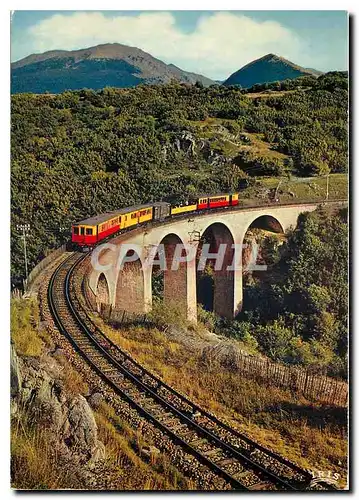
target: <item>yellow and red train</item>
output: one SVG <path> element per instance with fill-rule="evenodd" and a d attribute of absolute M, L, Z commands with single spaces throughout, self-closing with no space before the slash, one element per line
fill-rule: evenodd
<path fill-rule="evenodd" d="M 133 226 L 154 220 L 163 220 L 171 216 L 175 216 L 189 212 L 193 212 L 217 208 L 235 206 L 239 203 L 239 193 L 233 193 L 231 194 L 223 194 L 211 196 L 203 196 L 186 205 L 180 206 L 172 206 L 166 202 L 158 202 L 130 207 L 88 218 L 72 225 L 72 243 L 81 247 L 92 247 L 109 236 L 129 227 Z"/>

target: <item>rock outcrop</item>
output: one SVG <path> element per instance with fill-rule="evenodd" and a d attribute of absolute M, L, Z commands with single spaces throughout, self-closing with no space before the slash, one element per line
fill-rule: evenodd
<path fill-rule="evenodd" d="M 67 458 L 75 463 L 86 464 L 90 465 L 105 457 L 105 449 L 103 443 L 98 438 L 98 430 L 92 409 L 84 396 L 80 394 L 72 394 L 64 385 L 63 367 L 52 357 L 44 355 L 39 358 L 20 358 L 12 345 L 11 352 L 11 417 L 21 419 L 22 412 L 40 428 L 46 428 L 52 440 L 51 444 L 63 458 Z M 100 395 L 96 395 L 98 401 Z"/>

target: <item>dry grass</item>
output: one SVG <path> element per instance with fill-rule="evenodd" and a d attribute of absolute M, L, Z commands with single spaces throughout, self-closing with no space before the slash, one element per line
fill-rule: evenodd
<path fill-rule="evenodd" d="M 326 198 L 327 177 L 300 178 L 290 177 L 257 177 L 255 186 L 248 188 L 241 193 L 241 199 L 245 198 L 246 203 L 252 203 L 254 200 L 263 189 L 276 189 L 278 186 L 278 196 L 280 202 L 311 202 L 315 201 L 324 202 Z M 331 174 L 329 178 L 329 200 L 348 199 L 348 174 Z"/>
<path fill-rule="evenodd" d="M 35 423 L 29 418 L 27 413 L 24 409 L 20 409 L 15 420 L 13 419 L 11 427 L 11 488 L 31 490 L 49 490 L 69 488 L 77 488 L 81 487 L 73 471 L 64 464 L 60 462 L 56 452 L 56 448 L 51 444 L 51 435 L 48 430 L 44 429 L 40 423 Z"/>
<path fill-rule="evenodd" d="M 55 353 L 54 357 L 58 363 L 62 365 L 64 369 L 63 369 L 61 378 L 63 382 L 64 387 L 69 394 L 74 395 L 80 394 L 85 395 L 89 394 L 89 387 L 82 374 L 81 374 L 70 364 L 68 360 L 64 355 Z"/>
<path fill-rule="evenodd" d="M 270 159 L 274 159 L 275 158 L 279 160 L 283 160 L 288 159 L 288 155 L 282 153 L 273 149 L 271 149 L 272 145 L 264 140 L 264 134 L 254 133 L 245 132 L 244 134 L 251 139 L 251 144 L 247 145 L 243 145 L 240 147 L 240 151 L 249 151 L 255 155 L 259 157 L 266 157 Z"/>
<path fill-rule="evenodd" d="M 146 460 L 142 452 L 144 448 L 148 449 L 148 445 L 140 432 L 134 430 L 125 422 L 116 415 L 113 408 L 103 403 L 95 414 L 96 420 L 98 426 L 99 438 L 106 446 L 106 459 L 114 479 L 121 477 L 120 486 L 122 490 L 184 490 L 193 489 L 191 482 L 185 479 L 169 462 L 168 458 L 161 454 L 152 455 Z"/>
<path fill-rule="evenodd" d="M 240 377 L 235 373 L 226 370 L 214 363 L 206 366 L 201 360 L 199 354 L 189 352 L 180 344 L 168 341 L 165 335 L 156 329 L 147 329 L 139 327 L 117 330 L 105 325 L 100 325 L 111 339 L 131 354 L 137 360 L 172 386 L 184 393 L 203 407 L 213 412 L 262 444 L 293 460 L 300 465 L 312 469 L 339 472 L 344 486 L 346 479 L 346 463 L 347 451 L 346 428 L 346 412 L 339 408 L 330 408 L 312 404 L 303 398 L 299 399 L 288 391 L 273 387 L 268 387 Z"/>
<path fill-rule="evenodd" d="M 45 329 L 40 330 L 39 323 L 39 312 L 38 305 L 35 299 L 11 299 L 10 322 L 11 334 L 11 338 L 15 345 L 17 353 L 24 356 L 40 356 L 42 353 L 45 346 L 50 347 L 52 346 L 52 341 L 50 336 Z"/>
<path fill-rule="evenodd" d="M 303 200 L 309 200 L 313 201 L 317 199 L 322 200 L 326 199 L 327 177 L 312 177 L 314 178 L 304 179 L 299 178 L 295 179 L 282 179 L 279 189 L 283 191 L 280 195 L 280 201 L 287 201 L 291 200 L 295 202 L 296 199 Z M 329 178 L 329 200 L 342 199 L 348 199 L 348 178 L 347 174 L 331 174 Z M 264 181 L 264 184 L 268 184 L 269 179 Z M 294 197 L 289 194 L 289 191 L 293 193 Z M 278 184 L 278 178 L 274 181 Z"/>
<path fill-rule="evenodd" d="M 275 91 L 269 92 L 269 93 L 265 91 L 253 93 L 248 93 L 244 96 L 250 99 L 259 98 L 264 98 L 279 97 L 283 97 L 288 94 L 297 92 L 297 90 L 289 90 L 285 91 Z"/>

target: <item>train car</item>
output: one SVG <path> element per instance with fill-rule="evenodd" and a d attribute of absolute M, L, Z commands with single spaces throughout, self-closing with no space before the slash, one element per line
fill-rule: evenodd
<path fill-rule="evenodd" d="M 124 229 L 152 220 L 153 216 L 153 209 L 152 205 L 143 205 L 141 206 L 134 207 L 127 209 L 125 213 L 121 215 L 121 219 L 120 224 L 121 229 Z"/>
<path fill-rule="evenodd" d="M 135 207 L 129 207 L 125 214 L 121 215 L 121 229 L 133 226 L 147 222 L 153 220 L 162 220 L 170 215 L 170 204 L 165 202 L 156 202 L 152 203 Z"/>
<path fill-rule="evenodd" d="M 231 194 L 223 194 L 208 196 L 203 196 L 198 199 L 197 205 L 197 209 L 200 210 L 232 206 L 237 206 L 239 202 L 239 193 L 233 193 Z"/>
<path fill-rule="evenodd" d="M 171 207 L 170 203 L 166 202 L 155 202 L 151 205 L 153 205 L 153 220 L 163 220 L 171 215 Z"/>
<path fill-rule="evenodd" d="M 85 219 L 77 223 L 72 225 L 72 243 L 81 247 L 91 247 L 98 243 L 102 239 L 120 230 L 120 222 L 119 211 L 99 215 Z"/>
<path fill-rule="evenodd" d="M 191 204 L 181 206 L 177 206 L 171 207 L 171 215 L 176 215 L 184 213 L 192 212 L 197 210 L 197 203 L 189 203 Z"/>
<path fill-rule="evenodd" d="M 198 199 L 197 205 L 197 209 L 200 210 L 206 209 L 209 208 L 208 196 L 206 196 Z"/>
<path fill-rule="evenodd" d="M 121 230 L 133 227 L 154 220 L 163 220 L 167 217 L 177 215 L 194 212 L 199 210 L 235 206 L 239 204 L 239 194 L 236 193 L 207 196 L 203 196 L 195 200 L 190 200 L 187 205 L 171 207 L 170 203 L 162 202 L 157 202 L 125 208 L 85 219 L 77 223 L 72 225 L 72 240 L 73 244 L 83 247 L 87 247 L 91 248 L 101 241 Z"/>
<path fill-rule="evenodd" d="M 112 212 L 88 218 L 72 225 L 72 242 L 81 247 L 92 247 L 109 236 L 123 229 L 147 222 L 153 220 L 162 220 L 170 215 L 170 204 L 163 202 L 156 202 L 156 203 L 141 205 L 132 207 L 128 207 Z"/>
<path fill-rule="evenodd" d="M 209 208 L 215 208 L 226 207 L 230 205 L 230 195 L 228 194 L 220 194 L 222 195 L 218 195 L 209 197 L 208 204 L 209 204 Z"/>
<path fill-rule="evenodd" d="M 195 200 L 191 200 L 187 205 L 175 206 L 171 207 L 171 215 L 176 215 L 184 213 L 213 208 L 225 207 L 230 206 L 234 206 L 238 205 L 239 201 L 239 193 L 233 193 L 231 194 L 223 194 L 212 196 L 203 196 Z"/>
<path fill-rule="evenodd" d="M 232 193 L 230 196 L 230 206 L 237 206 L 239 203 L 239 193 Z"/>

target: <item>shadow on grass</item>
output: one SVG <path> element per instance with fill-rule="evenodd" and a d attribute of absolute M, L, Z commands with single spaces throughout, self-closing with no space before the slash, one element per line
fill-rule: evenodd
<path fill-rule="evenodd" d="M 281 421 L 302 419 L 306 421 L 308 425 L 314 428 L 323 428 L 329 426 L 336 426 L 345 427 L 347 424 L 347 412 L 346 408 L 335 407 L 331 406 L 325 406 L 317 407 L 309 404 L 307 405 L 303 405 L 286 402 L 282 402 L 269 406 L 266 410 Z"/>

